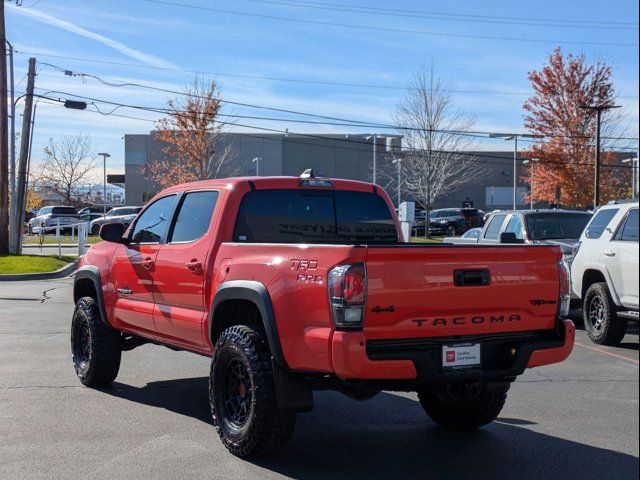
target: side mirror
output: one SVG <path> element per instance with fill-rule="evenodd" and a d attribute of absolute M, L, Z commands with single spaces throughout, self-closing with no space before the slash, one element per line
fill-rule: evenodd
<path fill-rule="evenodd" d="M 123 237 L 127 227 L 122 223 L 109 223 L 101 226 L 99 233 L 101 239 L 105 241 L 116 243 L 124 244 L 128 244 L 128 239 Z"/>
<path fill-rule="evenodd" d="M 504 232 L 500 234 L 500 243 L 503 244 L 523 244 L 525 240 L 519 239 L 517 238 L 515 233 L 511 232 Z"/>

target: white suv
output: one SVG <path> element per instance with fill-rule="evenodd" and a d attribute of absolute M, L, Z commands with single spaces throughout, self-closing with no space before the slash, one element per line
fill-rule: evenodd
<path fill-rule="evenodd" d="M 639 252 L 638 233 L 639 229 L 638 210 L 638 201 L 619 201 L 610 203 L 600 208 L 587 226 L 574 250 L 574 255 L 571 271 L 573 293 L 582 300 L 584 324 L 588 334 L 592 341 L 599 344 L 612 345 L 620 343 L 626 332 L 629 319 L 638 319 L 639 297 Z"/>

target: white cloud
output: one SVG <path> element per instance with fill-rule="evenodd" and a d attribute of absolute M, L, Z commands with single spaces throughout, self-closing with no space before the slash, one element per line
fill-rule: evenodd
<path fill-rule="evenodd" d="M 98 42 L 115 50 L 131 58 L 149 65 L 159 67 L 176 67 L 173 63 L 154 55 L 145 53 L 139 50 L 130 47 L 116 40 L 86 29 L 70 22 L 39 11 L 27 9 L 23 9 L 7 3 L 8 10 L 16 14 L 28 17 L 38 22 L 53 26 Z"/>

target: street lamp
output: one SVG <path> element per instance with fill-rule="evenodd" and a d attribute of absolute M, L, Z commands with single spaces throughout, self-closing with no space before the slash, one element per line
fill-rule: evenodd
<path fill-rule="evenodd" d="M 365 140 L 373 139 L 373 154 L 372 177 L 372 183 L 376 184 L 377 178 L 377 140 L 380 138 L 387 140 L 388 139 L 394 140 L 393 139 L 403 138 L 401 136 L 393 135 L 388 135 L 373 133 L 375 134 L 370 134 L 364 137 Z"/>
<path fill-rule="evenodd" d="M 400 207 L 401 197 L 401 182 L 402 160 L 401 158 L 397 158 L 393 160 L 392 159 L 392 163 L 397 165 L 397 204 L 398 208 Z"/>
<path fill-rule="evenodd" d="M 256 176 L 260 176 L 260 161 L 263 159 L 260 157 L 254 157 L 251 162 L 256 164 Z"/>
<path fill-rule="evenodd" d="M 516 204 L 517 196 L 517 162 L 518 142 L 518 138 L 543 138 L 542 135 L 531 134 L 509 133 L 497 133 L 488 135 L 491 138 L 502 138 L 505 140 L 514 140 L 513 170 L 513 210 L 517 210 L 517 202 Z"/>
<path fill-rule="evenodd" d="M 623 159 L 621 163 L 631 163 L 632 173 L 632 199 L 636 199 L 636 185 L 637 179 L 636 170 L 638 167 L 638 159 L 639 158 L 636 157 L 632 158 Z"/>
<path fill-rule="evenodd" d="M 529 168 L 530 168 L 530 209 L 533 210 L 533 200 L 534 178 L 534 163 L 539 161 L 535 158 L 531 158 L 533 159 L 527 159 L 523 161 L 523 165 L 527 164 L 531 164 Z"/>
<path fill-rule="evenodd" d="M 110 154 L 106 153 L 99 153 L 97 154 L 103 157 L 103 214 L 106 215 L 107 208 L 106 201 L 106 158 L 110 158 Z"/>

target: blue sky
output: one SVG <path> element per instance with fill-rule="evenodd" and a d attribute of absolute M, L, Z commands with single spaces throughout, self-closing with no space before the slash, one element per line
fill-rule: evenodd
<path fill-rule="evenodd" d="M 111 88 L 94 80 L 68 76 L 46 64 L 106 78 L 180 90 L 196 71 L 213 73 L 227 100 L 387 124 L 414 72 L 421 65 L 433 62 L 438 73 L 455 84 L 455 105 L 476 116 L 476 130 L 523 131 L 523 103 L 530 89 L 526 72 L 542 67 L 547 55 L 559 44 L 565 52 L 584 53 L 591 59 L 605 59 L 614 65 L 614 81 L 634 136 L 638 136 L 638 1 L 621 0 L 605 3 L 596 0 L 516 2 L 510 1 L 465 1 L 446 2 L 401 0 L 394 2 L 354 0 L 174 0 L 179 3 L 217 10 L 202 10 L 142 0 L 117 1 L 24 0 L 21 8 L 7 3 L 7 36 L 18 52 L 14 59 L 18 95 L 24 90 L 27 60 L 30 55 L 38 58 L 37 94 L 51 89 L 114 102 L 156 107 L 164 106 L 169 94 L 132 87 Z M 89 134 L 96 151 L 109 151 L 111 155 L 109 172 L 123 172 L 123 134 L 148 132 L 153 123 L 86 111 L 74 111 L 41 102 L 37 114 L 33 158 L 36 163 L 48 138 L 79 132 Z M 369 131 L 350 127 L 242 120 L 248 125 L 302 132 Z M 289 118 L 293 116 L 235 106 L 228 113 Z M 152 120 L 159 115 L 120 107 L 115 113 Z M 332 85 L 284 81 L 273 78 L 319 82 L 335 82 L 386 87 Z M 479 148 L 509 149 L 504 141 L 483 141 Z M 111 110 L 106 104 L 97 104 L 102 111 Z M 136 65 L 113 65 L 102 61 Z M 92 62 L 54 56 L 81 58 Z M 302 21 L 281 20 L 278 16 Z"/>

